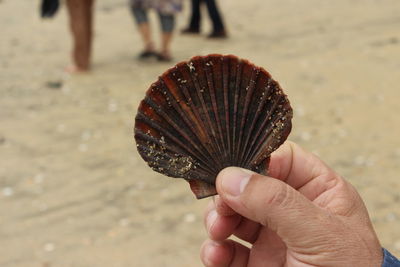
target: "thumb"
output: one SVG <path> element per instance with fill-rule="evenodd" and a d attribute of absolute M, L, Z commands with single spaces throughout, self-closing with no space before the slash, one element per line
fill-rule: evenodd
<path fill-rule="evenodd" d="M 248 170 L 235 167 L 228 167 L 220 172 L 217 178 L 217 191 L 224 202 L 238 213 L 247 218 L 268 227 L 279 235 L 288 246 L 298 244 L 303 241 L 307 242 L 306 239 L 316 235 L 323 225 L 327 223 L 327 215 L 321 209 L 316 206 L 302 194 L 280 180 L 257 174 Z"/>

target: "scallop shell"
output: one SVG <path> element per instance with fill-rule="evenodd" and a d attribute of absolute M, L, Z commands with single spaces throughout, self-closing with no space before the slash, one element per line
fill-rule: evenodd
<path fill-rule="evenodd" d="M 216 194 L 215 182 L 218 172 L 227 166 L 236 166 L 252 170 L 262 174 L 267 174 L 270 154 L 285 141 L 291 130 L 292 109 L 286 96 L 277 82 L 273 80 L 267 71 L 247 61 L 231 55 L 226 56 L 214 54 L 206 56 L 197 56 L 186 62 L 182 62 L 165 72 L 148 90 L 145 98 L 141 101 L 135 121 L 135 137 L 139 153 L 152 169 L 168 176 L 187 180 L 197 198 L 202 198 Z"/>

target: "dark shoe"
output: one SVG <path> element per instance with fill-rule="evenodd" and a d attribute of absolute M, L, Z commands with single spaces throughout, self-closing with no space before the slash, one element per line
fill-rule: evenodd
<path fill-rule="evenodd" d="M 181 33 L 184 34 L 199 34 L 200 32 L 200 30 L 198 29 L 190 28 L 186 28 L 182 30 Z"/>
<path fill-rule="evenodd" d="M 170 62 L 172 61 L 172 57 L 171 56 L 159 53 L 158 55 L 157 53 L 157 60 L 161 62 Z"/>
<path fill-rule="evenodd" d="M 228 36 L 225 30 L 220 30 L 222 31 L 214 31 L 207 36 L 209 38 L 215 38 L 215 39 L 219 38 L 223 39 L 221 38 L 227 38 Z"/>
<path fill-rule="evenodd" d="M 138 59 L 143 60 L 148 59 L 152 57 L 157 57 L 157 55 L 154 51 L 150 51 L 146 50 L 142 52 L 138 55 Z"/>

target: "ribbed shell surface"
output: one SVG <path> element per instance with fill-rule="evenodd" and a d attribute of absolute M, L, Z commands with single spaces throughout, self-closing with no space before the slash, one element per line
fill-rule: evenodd
<path fill-rule="evenodd" d="M 277 82 L 273 80 L 267 71 L 233 55 L 214 55 L 198 56 L 186 62 L 181 62 L 161 75 L 157 81 L 151 85 L 139 107 L 135 122 L 135 138 L 139 153 L 152 169 L 170 177 L 183 178 L 188 181 L 197 198 L 201 198 L 216 194 L 215 179 L 220 170 L 229 166 L 236 166 L 252 170 L 263 174 L 267 173 L 270 154 L 285 141 L 291 130 L 292 109 L 288 100 Z"/>

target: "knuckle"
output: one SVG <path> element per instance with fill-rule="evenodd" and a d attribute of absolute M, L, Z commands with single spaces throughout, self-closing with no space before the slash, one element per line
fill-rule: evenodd
<path fill-rule="evenodd" d="M 299 206 L 295 203 L 298 197 L 295 190 L 288 185 L 281 181 L 273 178 L 257 176 L 254 180 L 250 178 L 250 182 L 241 198 L 241 204 L 252 220 L 256 221 L 262 225 L 267 226 L 272 229 L 276 229 L 277 217 L 281 218 L 283 214 L 288 212 L 288 209 L 292 210 Z"/>
<path fill-rule="evenodd" d="M 276 181 L 270 185 L 265 193 L 263 204 L 265 213 L 259 214 L 255 216 L 258 217 L 258 221 L 263 225 L 268 227 L 273 230 L 278 230 L 278 224 L 273 214 L 277 214 L 282 212 L 282 211 L 287 209 L 290 204 L 293 200 L 293 195 L 289 187 L 284 184 Z"/>
<path fill-rule="evenodd" d="M 289 187 L 282 183 L 275 182 L 275 183 L 268 188 L 268 191 L 266 195 L 265 204 L 269 206 L 273 206 L 278 207 L 286 206 L 290 201 L 291 203 L 291 199 L 293 196 Z"/>

